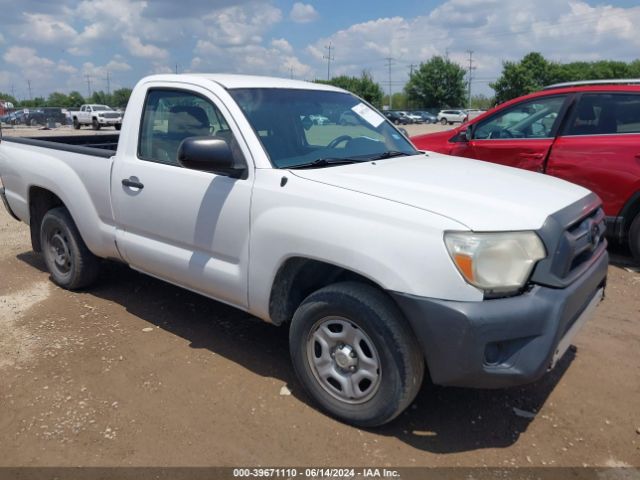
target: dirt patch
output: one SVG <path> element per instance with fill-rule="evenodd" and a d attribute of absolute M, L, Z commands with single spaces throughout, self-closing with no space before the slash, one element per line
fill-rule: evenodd
<path fill-rule="evenodd" d="M 51 285 L 45 281 L 38 281 L 28 288 L 13 293 L 0 296 L 0 369 L 9 366 L 13 367 L 21 365 L 30 359 L 36 346 L 41 338 L 33 333 L 26 327 L 22 325 L 20 321 L 23 314 L 39 303 L 49 298 Z"/>

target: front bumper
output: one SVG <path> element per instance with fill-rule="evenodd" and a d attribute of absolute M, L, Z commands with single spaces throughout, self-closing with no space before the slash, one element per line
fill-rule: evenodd
<path fill-rule="evenodd" d="M 536 285 L 527 292 L 515 297 L 487 300 L 479 302 L 462 302 L 433 299 L 391 292 L 393 297 L 411 324 L 424 353 L 432 380 L 437 384 L 464 387 L 487 388 L 499 388 L 533 382 L 554 366 L 569 346 L 572 338 L 590 315 L 602 296 L 607 276 L 608 254 L 605 250 L 576 281 L 564 288 L 552 288 Z"/>
<path fill-rule="evenodd" d="M 121 124 L 122 122 L 122 118 L 106 118 L 98 117 L 98 122 L 102 125 L 114 125 Z"/>

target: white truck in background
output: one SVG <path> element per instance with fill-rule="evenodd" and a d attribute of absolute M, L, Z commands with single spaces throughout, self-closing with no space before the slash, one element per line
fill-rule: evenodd
<path fill-rule="evenodd" d="M 496 389 L 537 380 L 556 364 L 604 294 L 608 262 L 601 200 L 588 190 L 553 177 L 485 162 L 419 151 L 382 115 L 358 97 L 333 86 L 267 77 L 186 74 L 150 76 L 140 81 L 132 93 L 122 134 L 33 138 L 4 137 L 0 141 L 0 196 L 11 216 L 30 225 L 33 249 L 41 253 L 55 283 L 66 289 L 88 288 L 99 273 L 101 258 L 121 260 L 135 269 L 234 306 L 275 325 L 290 324 L 289 345 L 294 369 L 311 398 L 327 413 L 358 426 L 379 426 L 393 419 L 411 404 L 419 389 L 426 369 L 435 384 Z M 355 120 L 342 126 L 338 120 L 348 114 Z M 329 122 L 313 122 L 321 115 Z"/>
<path fill-rule="evenodd" d="M 123 113 L 117 111 L 106 105 L 94 104 L 86 104 L 81 106 L 80 111 L 71 111 L 70 114 L 75 129 L 79 129 L 84 125 L 91 126 L 94 130 L 98 130 L 103 127 L 112 126 L 117 130 L 121 130 Z"/>

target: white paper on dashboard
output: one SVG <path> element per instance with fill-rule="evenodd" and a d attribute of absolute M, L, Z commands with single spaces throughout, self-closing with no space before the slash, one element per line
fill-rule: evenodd
<path fill-rule="evenodd" d="M 360 103 L 352 107 L 352 111 L 374 127 L 378 127 L 384 120 L 384 117 L 376 112 L 365 104 L 364 103 Z"/>

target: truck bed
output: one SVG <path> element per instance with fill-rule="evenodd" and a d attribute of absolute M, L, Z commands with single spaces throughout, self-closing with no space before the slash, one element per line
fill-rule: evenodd
<path fill-rule="evenodd" d="M 37 137 L 20 137 L 2 136 L 2 142 L 12 142 L 52 149 L 65 151 L 108 158 L 114 155 L 117 149 L 119 134 L 112 134 L 108 135 L 72 135 Z"/>

